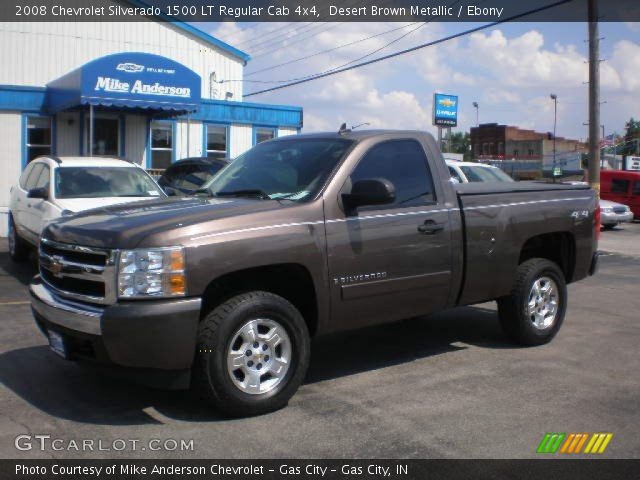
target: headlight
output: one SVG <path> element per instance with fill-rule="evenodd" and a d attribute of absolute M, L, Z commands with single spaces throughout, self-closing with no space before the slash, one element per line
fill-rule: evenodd
<path fill-rule="evenodd" d="M 126 250 L 120 252 L 118 275 L 118 294 L 120 298 L 174 297 L 179 296 L 184 296 L 186 288 L 184 251 L 182 247 L 165 247 L 167 248 Z"/>
<path fill-rule="evenodd" d="M 610 213 L 614 210 L 610 207 L 603 207 L 601 210 L 602 213 Z"/>

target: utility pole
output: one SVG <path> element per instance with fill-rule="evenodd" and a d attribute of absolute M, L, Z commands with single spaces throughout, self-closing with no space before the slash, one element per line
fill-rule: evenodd
<path fill-rule="evenodd" d="M 552 170 L 552 174 L 553 184 L 556 180 L 556 140 L 557 118 L 557 95 L 552 93 L 550 97 L 554 102 L 554 116 L 553 139 L 553 157 Z"/>
<path fill-rule="evenodd" d="M 589 45 L 589 157 L 588 170 L 589 184 L 596 192 L 599 198 L 600 192 L 600 138 L 599 140 L 600 113 L 599 92 L 600 88 L 599 67 L 600 60 L 599 55 L 599 33 L 597 0 L 588 0 L 588 23 Z"/>
<path fill-rule="evenodd" d="M 476 127 L 480 126 L 479 125 L 479 106 L 478 102 L 473 102 L 473 106 L 476 110 Z"/>

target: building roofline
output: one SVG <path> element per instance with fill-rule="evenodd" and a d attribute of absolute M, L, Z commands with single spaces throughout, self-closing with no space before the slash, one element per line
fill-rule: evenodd
<path fill-rule="evenodd" d="M 162 13 L 159 15 L 154 16 L 154 18 L 158 18 L 169 23 L 182 30 L 194 36 L 208 44 L 224 51 L 242 60 L 246 64 L 251 58 L 249 54 L 236 48 L 185 22 L 177 20 Z M 128 3 L 138 7 L 147 8 L 152 6 L 141 0 L 124 0 Z"/>

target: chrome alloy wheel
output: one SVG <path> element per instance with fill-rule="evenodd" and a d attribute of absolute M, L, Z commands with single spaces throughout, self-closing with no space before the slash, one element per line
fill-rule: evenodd
<path fill-rule="evenodd" d="M 540 277 L 534 283 L 531 289 L 527 306 L 527 313 L 533 325 L 536 329 L 543 330 L 548 328 L 554 324 L 558 313 L 559 293 L 558 288 L 554 280 L 548 277 Z"/>
<path fill-rule="evenodd" d="M 227 349 L 227 370 L 234 385 L 244 393 L 255 395 L 267 393 L 277 387 L 285 377 L 289 369 L 292 356 L 292 348 L 289 336 L 284 327 L 276 321 L 268 319 L 255 319 L 247 322 L 233 335 Z"/>

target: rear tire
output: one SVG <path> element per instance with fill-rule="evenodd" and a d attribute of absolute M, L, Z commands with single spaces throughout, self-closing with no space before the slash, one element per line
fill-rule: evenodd
<path fill-rule="evenodd" d="M 503 330 L 511 340 L 519 344 L 530 346 L 541 345 L 550 342 L 558 332 L 563 322 L 567 305 L 567 296 L 566 283 L 563 273 L 556 264 L 548 260 L 540 258 L 534 258 L 524 262 L 518 267 L 514 286 L 510 295 L 498 299 L 498 310 L 500 322 Z"/>
<path fill-rule="evenodd" d="M 29 246 L 26 241 L 21 238 L 15 228 L 13 217 L 10 213 L 9 216 L 9 223 L 8 242 L 10 259 L 17 263 L 22 263 L 28 259 L 29 251 Z"/>
<path fill-rule="evenodd" d="M 308 367 L 310 352 L 310 341 L 307 326 L 300 312 L 286 299 L 268 292 L 255 291 L 235 296 L 218 306 L 204 318 L 199 327 L 196 357 L 192 382 L 194 390 L 219 410 L 234 416 L 245 416 L 263 414 L 285 407 L 304 379 Z"/>

